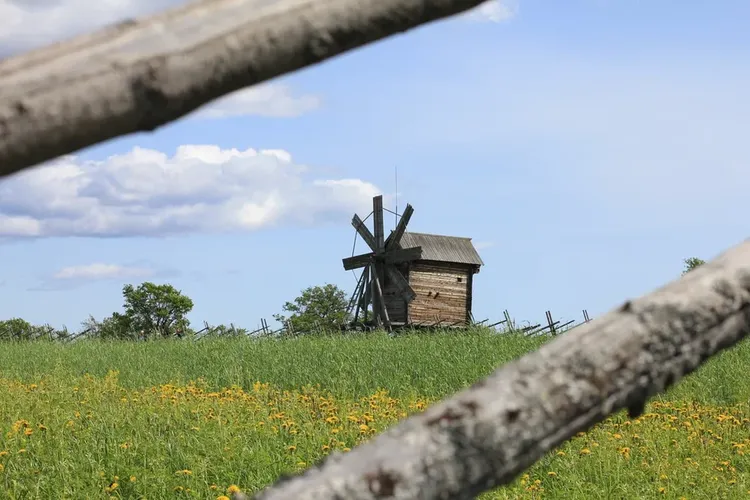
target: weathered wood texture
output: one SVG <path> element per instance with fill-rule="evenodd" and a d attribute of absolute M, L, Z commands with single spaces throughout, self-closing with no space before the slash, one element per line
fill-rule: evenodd
<path fill-rule="evenodd" d="M 419 261 L 412 265 L 409 272 L 409 281 L 416 294 L 416 298 L 408 306 L 408 322 L 423 325 L 430 325 L 438 323 L 449 324 L 469 321 L 469 310 L 470 278 L 474 269 L 470 266 L 438 262 Z"/>
<path fill-rule="evenodd" d="M 750 327 L 750 241 L 745 242 L 670 284 L 643 297 L 625 302 L 622 306 L 547 343 L 538 350 L 503 366 L 484 380 L 414 416 L 346 454 L 337 453 L 297 477 L 280 482 L 256 497 L 263 500 L 348 498 L 352 500 L 384 498 L 399 499 L 469 499 L 496 486 L 506 484 L 556 446 L 622 408 L 637 416 L 650 396 L 665 390 L 719 351 L 733 345 L 746 336 Z"/>
<path fill-rule="evenodd" d="M 139 131 L 151 131 L 229 93 L 311 65 L 372 42 L 479 6 L 484 0 L 200 0 L 149 18 L 125 22 L 65 42 L 0 61 L 0 177 L 106 140 Z"/>
<path fill-rule="evenodd" d="M 392 323 L 405 324 L 407 321 L 407 303 L 402 296 L 396 283 L 387 278 L 386 279 L 383 293 L 387 309 Z M 408 264 L 395 265 L 397 270 L 401 273 L 406 280 L 409 281 L 409 268 Z"/>

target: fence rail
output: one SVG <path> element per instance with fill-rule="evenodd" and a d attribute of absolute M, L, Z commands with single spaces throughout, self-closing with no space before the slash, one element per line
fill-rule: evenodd
<path fill-rule="evenodd" d="M 746 241 L 669 285 L 573 329 L 530 354 L 504 366 L 485 379 L 404 422 L 345 455 L 336 454 L 298 476 L 281 481 L 260 494 L 259 499 L 405 499 L 472 498 L 483 491 L 508 483 L 552 448 L 624 407 L 638 415 L 649 396 L 666 389 L 718 352 L 744 339 L 750 326 L 750 242 Z M 132 21 L 41 50 L 0 61 L 0 177 L 81 148 L 133 132 L 154 130 L 225 94 L 316 63 L 365 44 L 478 6 L 483 0 L 202 0 L 151 18 Z"/>
<path fill-rule="evenodd" d="M 548 333 L 555 335 L 568 331 L 591 320 L 584 308 L 583 313 L 583 322 L 576 324 L 574 319 L 561 324 L 561 320 L 553 320 L 551 311 L 545 311 L 547 325 L 536 324 L 519 327 L 511 317 L 508 310 L 503 311 L 506 319 L 489 324 L 487 319 L 477 322 L 472 320 L 471 324 L 459 323 L 441 323 L 429 325 L 411 324 L 404 325 L 405 329 L 416 328 L 445 329 L 454 328 L 483 328 L 500 334 L 513 333 L 521 333 L 530 336 Z M 227 326 L 222 324 L 213 326 L 204 320 L 201 328 L 186 335 L 183 330 L 170 333 L 171 336 L 199 341 L 208 338 L 221 336 L 254 338 L 299 336 L 310 334 L 325 333 L 319 322 L 314 322 L 311 331 L 298 330 L 288 321 L 279 328 L 272 329 L 265 318 L 261 318 L 258 327 L 252 330 L 231 323 Z M 0 341 L 13 341 L 42 340 L 68 342 L 99 337 L 98 327 L 90 325 L 77 332 L 70 332 L 66 326 L 58 330 L 49 324 L 41 325 L 26 324 L 27 328 L 9 327 L 0 322 Z M 163 337 L 158 332 L 150 335 L 146 332 L 134 332 L 119 337 L 123 339 L 144 340 L 154 336 Z M 357 331 L 348 327 L 349 325 L 341 324 L 340 329 L 343 333 Z M 398 335 L 399 330 L 397 328 L 393 335 Z"/>

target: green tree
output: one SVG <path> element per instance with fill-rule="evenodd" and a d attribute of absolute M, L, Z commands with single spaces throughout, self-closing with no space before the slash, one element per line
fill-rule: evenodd
<path fill-rule="evenodd" d="M 155 334 L 165 337 L 175 334 L 181 336 L 189 329 L 189 320 L 185 317 L 193 308 L 193 301 L 169 284 L 158 285 L 150 282 L 144 282 L 136 288 L 132 285 L 124 285 L 123 290 L 125 316 L 127 320 L 117 317 L 117 322 L 127 322 L 128 330 L 141 332 L 145 335 Z"/>
<path fill-rule="evenodd" d="M 315 333 L 340 330 L 342 325 L 350 319 L 347 313 L 348 300 L 345 292 L 335 285 L 327 284 L 321 286 L 316 286 L 305 288 L 293 302 L 286 302 L 283 307 L 284 314 L 277 314 L 273 316 L 279 322 L 290 325 L 294 331 Z"/>
<path fill-rule="evenodd" d="M 691 257 L 683 260 L 685 267 L 682 274 L 685 274 L 706 263 L 701 259 L 695 257 Z"/>
<path fill-rule="evenodd" d="M 105 318 L 101 321 L 97 321 L 93 316 L 89 316 L 89 319 L 82 324 L 86 337 L 93 338 L 111 340 L 117 339 L 122 340 L 135 340 L 138 336 L 136 332 L 131 326 L 130 318 L 120 313 L 115 312 L 110 316 Z"/>
<path fill-rule="evenodd" d="M 0 321 L 0 340 L 63 340 L 69 338 L 69 333 L 64 326 L 60 331 L 48 324 L 42 325 L 34 325 L 20 318 L 12 318 L 12 319 Z"/>
<path fill-rule="evenodd" d="M 28 322 L 20 318 L 12 318 L 8 320 L 0 321 L 0 338 L 7 340 L 28 340 L 34 337 L 34 326 Z"/>

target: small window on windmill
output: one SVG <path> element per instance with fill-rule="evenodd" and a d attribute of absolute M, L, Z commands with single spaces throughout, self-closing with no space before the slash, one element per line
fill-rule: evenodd
<path fill-rule="evenodd" d="M 461 276 L 457 277 L 457 282 L 459 282 L 459 283 L 463 281 L 463 277 L 459 277 Z"/>

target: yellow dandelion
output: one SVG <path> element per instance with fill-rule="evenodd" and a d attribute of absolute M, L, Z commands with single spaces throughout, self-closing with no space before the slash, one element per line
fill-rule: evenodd
<path fill-rule="evenodd" d="M 227 488 L 227 492 L 228 494 L 239 493 L 241 492 L 241 489 L 236 485 L 232 484 Z"/>
<path fill-rule="evenodd" d="M 586 448 L 582 448 L 579 453 L 582 455 L 589 455 L 591 453 L 590 449 Z"/>

